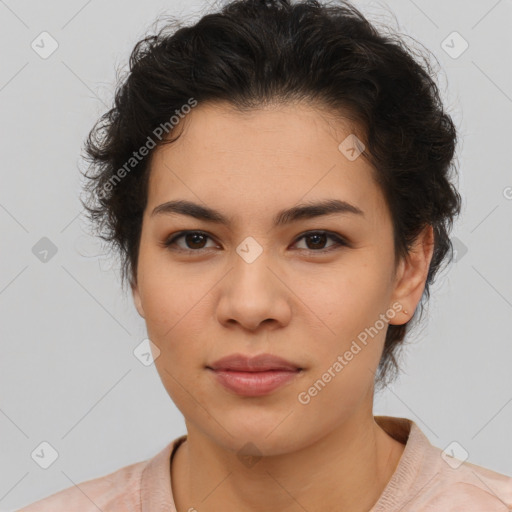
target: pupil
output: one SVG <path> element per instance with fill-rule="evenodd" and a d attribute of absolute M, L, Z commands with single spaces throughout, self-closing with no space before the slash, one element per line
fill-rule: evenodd
<path fill-rule="evenodd" d="M 313 245 L 318 245 L 322 246 L 325 242 L 326 235 L 324 234 L 314 234 L 309 236 L 309 238 L 314 240 L 315 238 L 317 241 L 318 242 L 313 242 Z M 320 239 L 319 241 L 317 240 Z"/>
<path fill-rule="evenodd" d="M 201 244 L 201 238 L 204 246 L 204 236 L 204 235 L 197 233 L 192 233 L 194 234 L 189 234 L 186 236 L 187 244 L 188 246 L 192 245 L 199 240 L 199 244 Z M 193 240 L 191 244 L 189 242 L 191 238 Z M 201 245 L 202 246 L 198 248 L 202 248 L 203 246 Z"/>

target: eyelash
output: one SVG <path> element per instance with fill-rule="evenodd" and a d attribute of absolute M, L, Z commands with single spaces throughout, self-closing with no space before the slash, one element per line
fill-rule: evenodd
<path fill-rule="evenodd" d="M 348 247 L 349 243 L 337 234 L 323 230 L 316 230 L 304 233 L 299 236 L 294 243 L 294 244 L 307 237 L 315 235 L 325 235 L 335 241 L 335 244 L 325 249 L 299 249 L 315 253 L 320 253 L 324 254 L 344 246 Z M 161 244 L 167 249 L 184 252 L 193 252 L 198 253 L 204 250 L 207 250 L 211 248 L 187 249 L 172 247 L 177 240 L 189 234 L 199 234 L 211 239 L 213 238 L 207 233 L 203 231 L 188 230 L 180 232 L 171 236 Z"/>

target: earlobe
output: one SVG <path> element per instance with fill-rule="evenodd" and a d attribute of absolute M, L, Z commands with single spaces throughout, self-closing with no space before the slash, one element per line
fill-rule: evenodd
<path fill-rule="evenodd" d="M 135 306 L 139 314 L 142 318 L 145 318 L 144 310 L 142 304 L 141 298 L 139 293 L 138 286 L 132 284 L 131 288 L 132 290 L 132 294 Z"/>
<path fill-rule="evenodd" d="M 434 243 L 433 227 L 428 224 L 417 238 L 406 259 L 401 263 L 398 281 L 396 281 L 391 304 L 397 302 L 402 305 L 402 309 L 395 319 L 388 323 L 399 325 L 406 323 L 409 319 L 410 313 L 414 311 L 422 296 L 431 261 L 433 255 Z"/>

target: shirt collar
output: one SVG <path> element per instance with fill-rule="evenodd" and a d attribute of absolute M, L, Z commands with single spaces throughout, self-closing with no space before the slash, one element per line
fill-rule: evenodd
<path fill-rule="evenodd" d="M 376 423 L 392 437 L 406 446 L 395 471 L 376 504 L 372 508 L 370 512 L 380 512 L 399 502 L 403 498 L 402 494 L 407 492 L 411 484 L 418 481 L 419 463 L 430 444 L 428 439 L 419 428 L 414 421 L 404 418 L 385 416 L 374 416 Z M 188 438 L 185 433 L 171 442 L 161 451 L 149 461 L 142 473 L 141 480 L 141 512 L 176 512 L 171 485 L 171 460 L 179 445 Z M 423 480 L 429 475 L 421 475 Z"/>

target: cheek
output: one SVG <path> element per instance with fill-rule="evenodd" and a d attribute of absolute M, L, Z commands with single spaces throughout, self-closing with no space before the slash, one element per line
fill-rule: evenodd
<path fill-rule="evenodd" d="M 201 334 L 204 324 L 197 317 L 197 308 L 192 308 L 186 300 L 179 300 L 168 291 L 161 294 L 155 294 L 147 304 L 146 309 L 146 324 L 148 336 L 161 352 L 160 364 L 165 361 L 166 366 L 177 367 L 188 365 L 198 362 L 201 355 L 201 347 L 197 346 L 200 340 L 205 338 Z"/>
<path fill-rule="evenodd" d="M 192 286 L 185 285 L 178 272 L 169 273 L 166 269 L 166 265 L 154 259 L 144 258 L 140 264 L 139 286 L 141 291 L 141 299 L 148 331 L 155 339 L 157 344 L 165 342 L 173 333 L 178 325 L 187 317 L 187 312 L 192 309 L 195 297 Z"/>
<path fill-rule="evenodd" d="M 353 257 L 344 259 L 342 264 L 330 268 L 327 272 L 298 280 L 296 285 L 297 295 L 304 298 L 304 303 L 338 335 L 355 335 L 353 329 L 363 328 L 374 322 L 388 306 L 389 284 L 385 277 L 388 270 L 372 260 L 372 256 L 359 253 Z"/>
<path fill-rule="evenodd" d="M 173 372 L 180 372 L 187 368 L 197 367 L 203 364 L 204 347 L 200 346 L 205 339 L 205 319 L 204 308 L 208 307 L 207 303 L 208 297 L 204 297 L 206 291 L 199 287 L 185 285 L 173 279 L 166 279 L 156 275 L 151 277 L 147 275 L 144 284 L 144 303 L 145 321 L 149 339 L 160 349 L 160 356 L 155 363 L 162 369 L 166 368 Z"/>
<path fill-rule="evenodd" d="M 192 336 L 187 326 L 180 323 L 168 333 L 160 338 L 154 335 L 154 342 L 159 348 L 160 352 L 159 357 L 154 361 L 157 371 L 168 394 L 180 410 L 190 408 L 191 396 L 197 400 L 201 400 L 201 394 L 197 384 L 204 372 L 203 349 L 198 345 L 197 336 Z"/>
<path fill-rule="evenodd" d="M 321 373 L 328 370 L 336 361 L 338 356 L 344 356 L 343 369 L 338 375 L 344 374 L 348 382 L 356 383 L 360 378 L 364 380 L 372 377 L 370 369 L 375 370 L 379 361 L 388 325 L 381 317 L 389 309 L 388 298 L 389 291 L 385 276 L 386 269 L 380 268 L 375 264 L 365 262 L 362 256 L 352 265 L 348 264 L 330 273 L 329 279 L 323 279 L 319 286 L 317 279 L 314 287 L 309 283 L 302 282 L 301 296 L 308 297 L 307 305 L 323 322 L 314 321 L 319 325 L 317 333 L 313 338 L 318 340 L 315 344 L 315 358 L 319 364 L 318 371 Z M 304 324 L 303 328 L 311 334 L 312 327 Z M 338 379 L 338 383 L 333 386 L 341 385 L 343 379 Z M 310 317 L 314 320 L 315 314 Z"/>

